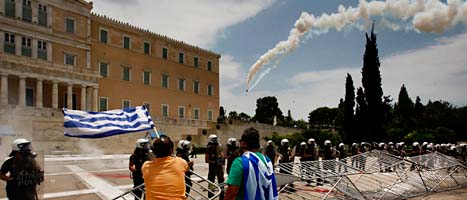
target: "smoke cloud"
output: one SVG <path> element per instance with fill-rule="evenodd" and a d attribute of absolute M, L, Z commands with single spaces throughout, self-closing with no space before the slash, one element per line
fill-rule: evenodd
<path fill-rule="evenodd" d="M 319 16 L 303 12 L 290 31 L 289 37 L 285 41 L 281 41 L 274 47 L 261 56 L 250 68 L 247 78 L 247 91 L 251 91 L 260 81 L 266 75 L 279 64 L 282 59 L 289 53 L 297 48 L 303 36 L 308 35 L 305 39 L 309 38 L 313 35 L 317 35 L 325 33 L 332 28 L 340 31 L 348 27 L 354 27 L 360 30 L 364 30 L 370 23 L 372 17 L 380 17 L 378 24 L 395 31 L 402 30 L 413 30 L 418 32 L 437 33 L 441 33 L 452 28 L 460 23 L 467 25 L 467 2 L 462 0 L 448 0 L 446 4 L 438 0 L 398 0 L 376 1 L 367 2 L 366 0 L 360 0 L 358 7 L 351 7 L 345 8 L 342 4 L 338 8 L 338 12 L 330 14 L 324 13 Z M 266 65 L 273 61 L 275 61 L 272 65 L 261 73 L 255 82 L 250 88 L 250 83 L 258 72 Z"/>

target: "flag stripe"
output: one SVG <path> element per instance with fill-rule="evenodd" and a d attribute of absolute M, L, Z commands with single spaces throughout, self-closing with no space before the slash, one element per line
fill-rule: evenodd
<path fill-rule="evenodd" d="M 63 109 L 64 117 L 65 136 L 87 138 L 97 138 L 133 132 L 148 130 L 154 128 L 154 124 L 147 110 L 144 106 L 138 106 L 138 107 L 115 110 L 100 112 L 91 112 Z"/>

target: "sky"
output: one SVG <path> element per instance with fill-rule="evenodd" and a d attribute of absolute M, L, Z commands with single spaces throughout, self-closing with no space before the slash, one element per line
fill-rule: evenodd
<path fill-rule="evenodd" d="M 371 21 L 375 19 L 375 29 L 381 65 L 382 87 L 385 96 L 390 95 L 396 101 L 401 87 L 404 83 L 413 102 L 418 95 L 424 104 L 431 100 L 445 100 L 457 106 L 467 106 L 467 52 L 467 3 L 463 0 L 450 0 L 463 8 L 465 12 L 457 12 L 454 18 L 449 18 L 453 12 L 447 6 L 445 10 L 438 5 L 429 5 L 434 8 L 413 20 L 407 17 L 410 11 L 394 12 L 394 15 L 373 16 L 353 22 L 346 26 L 340 26 L 342 21 L 337 21 L 339 29 L 332 28 L 328 29 L 316 27 L 310 32 L 301 36 L 297 46 L 280 55 L 262 68 L 252 81 L 255 82 L 261 73 L 279 61 L 275 68 L 262 78 L 255 87 L 246 92 L 248 72 L 261 56 L 276 46 L 278 42 L 288 39 L 296 21 L 301 17 L 303 12 L 319 17 L 324 13 L 329 14 L 339 12 L 339 8 L 359 7 L 359 0 L 231 0 L 94 0 L 93 12 L 105 15 L 215 52 L 221 54 L 220 67 L 220 104 L 228 111 L 244 112 L 253 117 L 257 99 L 266 96 L 276 96 L 283 114 L 290 110 L 294 119 L 307 119 L 309 113 L 319 107 L 336 107 L 345 94 L 345 80 L 347 72 L 352 75 L 355 88 L 361 87 L 361 71 L 365 46 L 365 33 L 371 30 Z M 459 23 L 445 23 L 448 19 Z"/>

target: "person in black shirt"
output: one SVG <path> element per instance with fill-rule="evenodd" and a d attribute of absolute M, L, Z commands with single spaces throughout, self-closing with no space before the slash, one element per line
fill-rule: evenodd
<path fill-rule="evenodd" d="M 229 138 L 228 140 L 226 157 L 227 159 L 226 173 L 229 174 L 231 166 L 234 160 L 239 156 L 240 156 L 240 153 L 236 143 L 237 139 L 235 138 Z"/>
<path fill-rule="evenodd" d="M 41 183 L 44 179 L 44 173 L 36 161 L 35 158 L 37 154 L 32 152 L 32 148 L 31 143 L 25 139 L 16 139 L 12 145 L 12 151 L 10 154 L 10 158 L 5 161 L 2 165 L 0 171 L 0 179 L 7 182 L 6 187 L 7 198 L 10 200 L 39 200 L 37 193 L 36 186 Z"/>
<path fill-rule="evenodd" d="M 133 189 L 134 188 L 144 183 L 143 174 L 142 176 L 141 168 L 144 163 L 144 162 L 149 160 L 149 154 L 148 156 L 149 150 L 150 148 L 148 139 L 143 138 L 145 139 L 138 139 L 136 142 L 136 146 L 134 151 L 129 160 L 129 169 L 131 172 L 134 185 Z M 134 190 L 135 199 L 140 199 L 142 195 L 142 191 L 140 190 L 136 190 L 135 192 Z"/>
<path fill-rule="evenodd" d="M 217 176 L 218 184 L 220 184 L 224 182 L 224 173 L 223 168 L 225 164 L 225 159 L 222 151 L 219 146 L 218 137 L 213 134 L 208 137 L 208 143 L 206 152 L 205 157 L 205 162 L 208 163 L 208 169 L 209 167 L 208 176 L 208 180 L 214 183 Z M 220 189 L 222 189 L 221 193 L 219 197 L 220 200 L 223 200 L 224 196 L 223 188 Z M 208 195 L 209 199 L 215 195 L 211 192 L 209 192 Z M 210 190 L 214 189 L 214 186 L 209 185 Z"/>
<path fill-rule="evenodd" d="M 266 146 L 264 154 L 268 157 L 269 157 L 271 161 L 273 164 L 273 166 L 276 162 L 276 155 L 277 155 L 275 146 L 273 141 L 271 140 L 270 139 L 267 143 L 267 146 Z"/>
<path fill-rule="evenodd" d="M 186 140 L 180 140 L 177 146 L 176 154 L 179 158 L 180 157 L 185 160 L 189 165 L 189 169 L 192 170 L 185 173 L 186 193 L 185 191 L 187 198 L 192 186 L 192 181 L 190 177 L 192 175 L 193 167 L 193 163 L 194 162 L 190 161 L 189 156 L 190 152 L 189 151 L 191 143 L 190 141 Z"/>

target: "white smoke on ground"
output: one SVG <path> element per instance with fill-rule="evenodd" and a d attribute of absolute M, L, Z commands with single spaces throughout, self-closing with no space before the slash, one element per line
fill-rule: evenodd
<path fill-rule="evenodd" d="M 247 91 L 251 91 L 261 80 L 265 76 L 273 69 L 277 67 L 281 60 L 289 53 L 297 48 L 303 36 L 307 35 L 306 40 L 314 35 L 324 34 L 329 30 L 335 28 L 338 32 L 350 27 L 354 27 L 360 30 L 364 30 L 370 23 L 372 17 L 380 17 L 378 24 L 395 31 L 402 30 L 413 30 L 418 32 L 437 33 L 441 33 L 452 28 L 460 23 L 467 25 L 467 2 L 460 0 L 449 0 L 445 3 L 438 0 L 398 0 L 376 1 L 367 2 L 366 0 L 360 0 L 358 7 L 351 7 L 345 8 L 342 4 L 338 8 L 338 12 L 330 14 L 324 13 L 319 16 L 303 12 L 300 17 L 295 23 L 287 39 L 276 44 L 276 46 L 261 56 L 250 68 L 247 78 Z M 250 88 L 250 83 L 257 73 L 266 65 L 273 61 L 275 61 L 270 67 L 263 71 L 253 85 Z M 278 55 L 282 55 L 281 57 L 277 58 Z"/>

